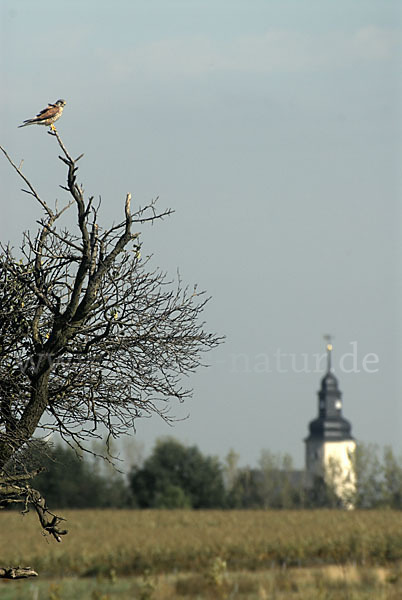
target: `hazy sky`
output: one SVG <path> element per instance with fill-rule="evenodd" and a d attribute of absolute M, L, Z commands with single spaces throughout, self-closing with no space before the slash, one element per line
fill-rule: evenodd
<path fill-rule="evenodd" d="M 182 406 L 171 406 L 177 416 L 191 415 L 172 429 L 155 418 L 138 422 L 137 437 L 149 451 L 156 436 L 171 435 L 221 457 L 234 447 L 244 463 L 255 464 L 262 448 L 291 453 L 299 467 L 303 465 L 308 422 L 317 415 L 317 392 L 324 365 L 315 356 L 324 353 L 323 333 L 333 333 L 335 369 L 344 397 L 344 414 L 351 422 L 356 439 L 402 448 L 401 369 L 402 276 L 401 211 L 401 0 L 304 0 L 191 0 L 63 1 L 1 0 L 1 143 L 17 161 L 24 158 L 24 170 L 48 200 L 63 200 L 65 172 L 54 142 L 43 127 L 16 128 L 50 101 L 65 97 L 67 105 L 57 128 L 73 156 L 84 152 L 79 173 L 88 195 L 102 196 L 102 221 L 106 224 L 122 216 L 125 193 L 130 192 L 140 205 L 159 195 L 161 207 L 172 207 L 176 212 L 169 220 L 142 231 L 143 253 L 154 253 L 156 263 L 173 275 L 178 267 L 185 282 L 205 288 L 213 297 L 205 315 L 208 327 L 227 337 L 225 345 L 207 356 L 210 367 L 191 377 L 195 397 Z M 20 189 L 21 185 L 5 160 L 0 160 L 1 239 L 18 243 L 22 229 L 32 226 L 40 211 Z"/>

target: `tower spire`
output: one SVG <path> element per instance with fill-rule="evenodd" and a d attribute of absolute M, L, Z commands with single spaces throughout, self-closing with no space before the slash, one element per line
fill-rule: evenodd
<path fill-rule="evenodd" d="M 331 342 L 332 342 L 333 336 L 330 334 L 326 334 L 323 336 L 327 343 L 326 345 L 327 355 L 327 373 L 331 373 L 332 371 L 332 354 L 333 346 Z"/>

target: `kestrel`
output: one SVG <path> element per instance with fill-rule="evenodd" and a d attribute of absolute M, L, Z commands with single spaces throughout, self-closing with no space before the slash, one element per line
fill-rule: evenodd
<path fill-rule="evenodd" d="M 53 123 L 61 117 L 66 101 L 62 99 L 58 99 L 54 104 L 49 103 L 47 107 L 38 113 L 36 117 L 31 119 L 25 120 L 23 124 L 18 127 L 24 127 L 28 125 L 36 124 L 41 125 L 50 126 L 51 130 L 55 130 Z"/>

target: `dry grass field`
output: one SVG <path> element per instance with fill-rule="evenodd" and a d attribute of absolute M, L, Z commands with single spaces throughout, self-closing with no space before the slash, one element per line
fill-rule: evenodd
<path fill-rule="evenodd" d="M 313 600 L 363 600 L 368 598 L 401 600 L 402 596 L 402 512 L 387 511 L 145 511 L 88 510 L 84 511 L 57 511 L 66 517 L 69 533 L 60 544 L 42 535 L 34 513 L 23 516 L 16 512 L 0 512 L 0 565 L 33 566 L 40 574 L 39 579 L 15 582 L 0 582 L 0 600 L 71 600 L 75 599 L 106 600 L 113 598 L 139 600 L 232 598 L 256 600 L 270 599 Z"/>

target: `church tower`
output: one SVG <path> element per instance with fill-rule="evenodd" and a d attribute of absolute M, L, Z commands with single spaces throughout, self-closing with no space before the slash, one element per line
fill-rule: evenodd
<path fill-rule="evenodd" d="M 332 343 L 327 343 L 327 371 L 321 381 L 321 388 L 318 393 L 318 417 L 309 423 L 309 436 L 305 439 L 306 447 L 306 470 L 312 477 L 317 476 L 323 477 L 327 484 L 331 486 L 347 508 L 352 508 L 351 498 L 355 489 L 356 478 L 353 466 L 353 454 L 356 447 L 356 443 L 351 433 L 351 424 L 342 415 L 342 395 L 338 387 L 338 381 L 332 371 Z"/>

